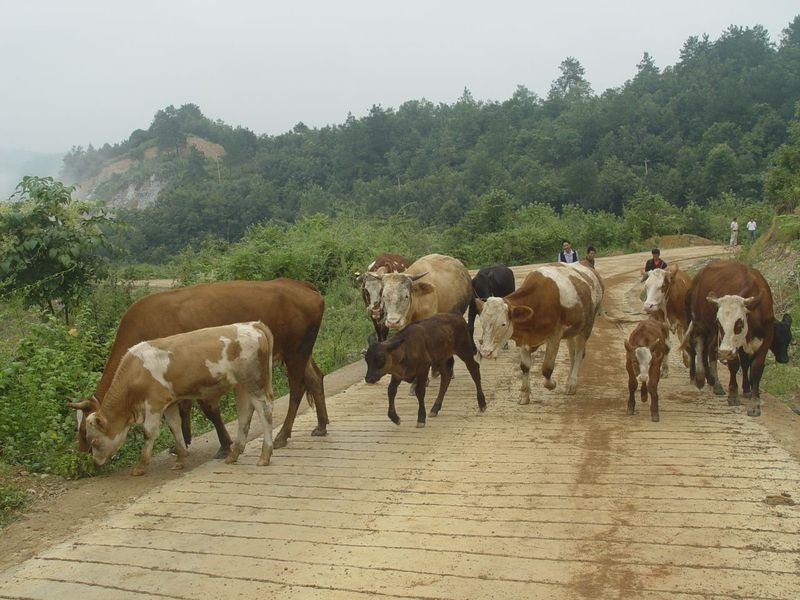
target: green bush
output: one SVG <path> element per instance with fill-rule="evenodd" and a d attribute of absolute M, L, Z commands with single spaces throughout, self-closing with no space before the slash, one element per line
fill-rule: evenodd
<path fill-rule="evenodd" d="M 12 515 L 24 507 L 28 501 L 28 494 L 23 490 L 13 485 L 0 485 L 0 529 L 10 522 Z"/>

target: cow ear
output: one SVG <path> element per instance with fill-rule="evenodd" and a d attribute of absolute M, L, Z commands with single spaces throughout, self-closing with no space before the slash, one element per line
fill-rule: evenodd
<path fill-rule="evenodd" d="M 101 431 L 105 431 L 107 424 L 106 418 L 98 413 L 95 413 L 95 425 L 97 429 Z"/>
<path fill-rule="evenodd" d="M 423 295 L 434 294 L 436 287 L 428 283 L 419 281 L 421 282 L 415 282 L 412 286 L 412 294 L 416 296 L 421 296 Z"/>
<path fill-rule="evenodd" d="M 485 302 L 479 298 L 475 298 L 475 304 L 477 311 L 478 314 L 482 314 L 482 311 L 484 307 Z M 789 315 L 784 315 L 787 316 Z"/>
<path fill-rule="evenodd" d="M 353 273 L 353 278 L 355 283 L 362 284 L 363 284 L 365 278 L 364 274 L 357 271 Z"/>
<path fill-rule="evenodd" d="M 532 320 L 534 315 L 534 311 L 530 307 L 524 306 L 514 306 L 510 312 L 510 316 L 512 321 L 518 323 L 523 323 Z"/>

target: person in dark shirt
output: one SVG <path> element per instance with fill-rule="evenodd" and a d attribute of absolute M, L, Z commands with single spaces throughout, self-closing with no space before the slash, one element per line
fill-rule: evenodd
<path fill-rule="evenodd" d="M 593 268 L 595 267 L 595 263 L 596 249 L 593 245 L 589 245 L 586 250 L 585 258 L 583 260 Z"/>
<path fill-rule="evenodd" d="M 660 250 L 657 248 L 653 248 L 651 252 L 652 254 L 652 258 L 646 261 L 645 267 L 644 269 L 645 273 L 651 271 L 655 269 L 667 269 L 667 263 L 660 258 Z"/>
<path fill-rule="evenodd" d="M 577 252 L 573 249 L 570 240 L 562 240 L 562 250 L 558 256 L 558 261 L 565 263 L 571 263 L 578 262 L 579 258 Z"/>

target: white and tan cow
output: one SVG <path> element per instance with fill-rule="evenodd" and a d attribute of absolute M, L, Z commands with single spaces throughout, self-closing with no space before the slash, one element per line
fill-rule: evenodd
<path fill-rule="evenodd" d="M 102 403 L 86 420 L 86 435 L 96 465 L 103 465 L 124 443 L 130 426 L 137 422 L 143 424 L 145 440 L 138 463 L 133 470 L 134 475 L 142 475 L 150 461 L 154 441 L 159 431 L 163 414 L 174 436 L 177 455 L 176 469 L 183 468 L 187 452 L 182 433 L 178 402 L 185 399 L 201 399 L 216 406 L 222 395 L 233 389 L 235 393 L 238 419 L 238 437 L 225 461 L 233 464 L 244 449 L 253 412 L 257 412 L 265 429 L 259 465 L 268 465 L 273 450 L 272 429 L 273 394 L 271 380 L 273 344 L 272 332 L 262 323 L 257 321 L 202 329 L 135 344 L 123 357 Z"/>
<path fill-rule="evenodd" d="M 679 342 L 683 347 L 689 323 L 689 318 L 686 303 L 687 294 L 691 285 L 691 278 L 676 265 L 671 265 L 666 269 L 654 269 L 646 273 L 644 282 L 646 297 L 643 302 L 642 311 L 646 314 L 658 317 L 659 313 L 665 318 L 670 330 L 677 335 Z M 683 349 L 683 364 L 688 368 L 690 364 L 690 357 L 688 351 Z"/>
<path fill-rule="evenodd" d="M 528 404 L 530 400 L 529 372 L 532 364 L 532 352 L 546 344 L 542 370 L 546 389 L 553 390 L 557 384 L 551 379 L 561 339 L 567 340 L 571 361 L 571 371 L 566 387 L 566 394 L 575 394 L 579 369 L 585 353 L 585 344 L 589 337 L 603 298 L 603 285 L 594 268 L 578 263 L 555 263 L 532 270 L 517 290 L 503 298 L 491 297 L 484 302 L 476 301 L 483 328 L 479 348 L 482 358 L 496 358 L 499 350 L 509 339 L 513 339 L 520 351 L 520 366 L 522 377 L 520 404 Z"/>
<path fill-rule="evenodd" d="M 390 329 L 400 329 L 411 323 L 438 313 L 452 312 L 461 315 L 465 312 L 473 297 L 471 278 L 467 269 L 459 260 L 446 255 L 430 254 L 419 259 L 410 265 L 404 273 L 388 273 L 380 276 L 383 285 L 382 296 L 382 305 L 385 325 Z"/>

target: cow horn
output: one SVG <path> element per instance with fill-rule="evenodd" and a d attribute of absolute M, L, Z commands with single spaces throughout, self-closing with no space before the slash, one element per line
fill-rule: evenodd
<path fill-rule="evenodd" d="M 711 292 L 707 295 L 706 299 L 710 302 L 714 303 L 718 305 L 718 299 L 716 293 L 712 292 Z"/>
<path fill-rule="evenodd" d="M 748 297 L 744 299 L 745 308 L 746 307 L 749 309 L 754 307 L 758 305 L 761 300 L 762 296 L 761 290 L 754 296 Z"/>
<path fill-rule="evenodd" d="M 76 401 L 74 399 L 70 399 L 71 401 L 67 403 L 67 407 L 77 410 L 88 411 L 93 408 L 89 399 L 83 399 Z"/>
<path fill-rule="evenodd" d="M 409 275 L 409 278 L 410 276 L 412 282 L 417 280 L 423 277 L 429 273 L 427 272 L 422 273 L 417 275 Z"/>

